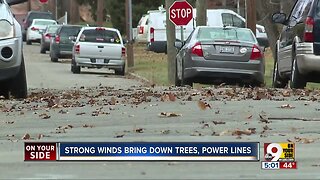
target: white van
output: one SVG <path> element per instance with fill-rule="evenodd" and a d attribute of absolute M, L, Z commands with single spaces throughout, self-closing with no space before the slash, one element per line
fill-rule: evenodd
<path fill-rule="evenodd" d="M 148 11 L 148 25 L 149 29 L 147 37 L 147 49 L 159 53 L 165 53 L 167 49 L 166 46 L 167 41 L 166 34 L 166 10 L 154 10 L 152 11 Z M 245 27 L 246 23 L 245 24 L 245 19 L 238 14 L 231 10 L 225 9 L 207 9 L 207 26 L 222 26 L 227 25 L 225 26 Z M 256 35 L 259 42 L 261 46 L 268 47 L 268 41 L 264 26 L 257 25 Z M 193 10 L 194 17 L 192 21 L 190 21 L 188 25 L 184 26 L 184 40 L 186 40 L 196 26 L 196 9 Z M 176 39 L 180 41 L 181 33 L 180 27 L 176 26 Z"/>

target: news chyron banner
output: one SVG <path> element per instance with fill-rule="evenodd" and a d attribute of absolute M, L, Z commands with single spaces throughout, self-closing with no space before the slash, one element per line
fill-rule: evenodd
<path fill-rule="evenodd" d="M 297 169 L 297 163 L 295 160 L 295 144 L 290 142 L 291 143 L 264 143 L 264 160 L 262 163 L 262 169 Z"/>
<path fill-rule="evenodd" d="M 258 142 L 202 142 L 204 143 L 196 142 L 168 142 L 164 143 L 156 142 L 99 142 L 95 143 L 83 142 L 75 143 L 77 142 L 45 143 L 41 143 L 25 142 L 25 161 L 252 161 L 256 162 L 259 161 L 259 151 L 260 147 Z"/>

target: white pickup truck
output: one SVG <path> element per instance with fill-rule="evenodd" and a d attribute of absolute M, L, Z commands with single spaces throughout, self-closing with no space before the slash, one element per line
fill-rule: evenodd
<path fill-rule="evenodd" d="M 94 68 L 104 68 L 114 69 L 116 75 L 125 75 L 125 62 L 126 52 L 120 32 L 117 29 L 100 27 L 83 27 L 79 33 L 76 39 L 74 44 L 72 61 L 71 66 L 71 71 L 75 74 L 79 74 L 81 71 L 81 67 Z"/>

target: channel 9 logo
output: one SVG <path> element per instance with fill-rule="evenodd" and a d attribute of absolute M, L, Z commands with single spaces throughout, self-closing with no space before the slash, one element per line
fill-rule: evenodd
<path fill-rule="evenodd" d="M 296 169 L 297 167 L 297 162 L 295 162 L 295 144 L 293 143 L 264 143 L 264 157 L 265 161 L 263 162 L 262 163 L 262 169 Z"/>

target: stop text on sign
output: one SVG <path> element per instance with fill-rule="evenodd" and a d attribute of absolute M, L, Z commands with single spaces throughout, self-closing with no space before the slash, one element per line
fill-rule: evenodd
<path fill-rule="evenodd" d="M 171 18 L 187 18 L 191 16 L 192 18 L 192 9 L 172 9 L 170 15 Z"/>

